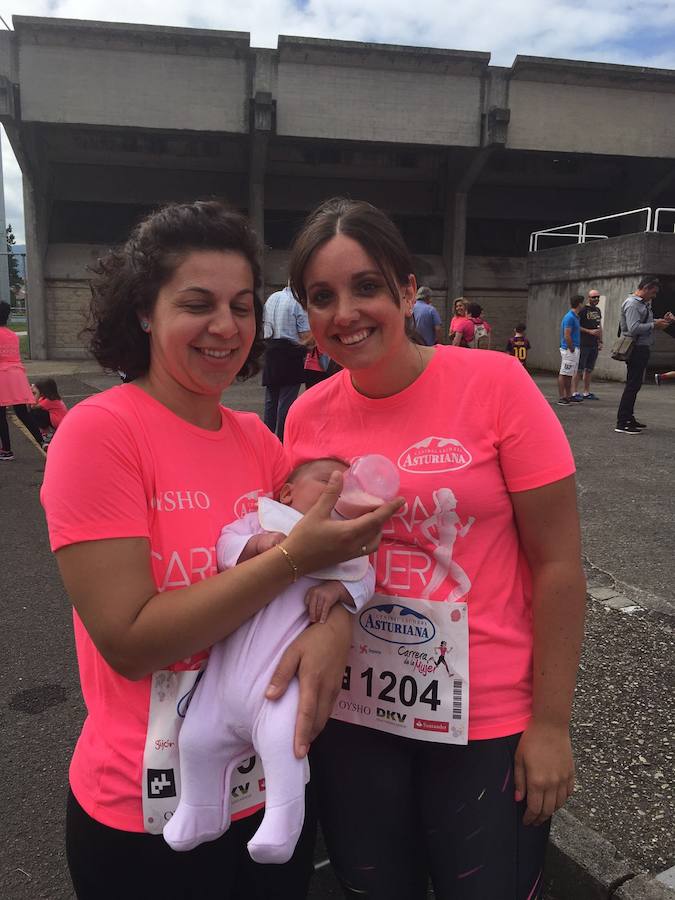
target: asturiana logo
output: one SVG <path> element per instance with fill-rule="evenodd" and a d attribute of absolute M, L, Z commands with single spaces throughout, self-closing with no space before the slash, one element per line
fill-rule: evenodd
<path fill-rule="evenodd" d="M 426 643 L 434 638 L 436 630 L 432 621 L 425 616 L 397 603 L 387 603 L 367 608 L 360 614 L 359 621 L 362 628 L 370 635 L 390 643 L 411 645 Z"/>
<path fill-rule="evenodd" d="M 258 501 L 260 496 L 271 496 L 271 494 L 260 489 L 257 489 L 244 494 L 237 499 L 234 505 L 234 514 L 236 518 L 243 518 L 249 513 L 258 511 Z"/>
<path fill-rule="evenodd" d="M 471 463 L 472 457 L 469 451 L 456 439 L 430 436 L 412 445 L 401 454 L 398 460 L 398 467 L 404 471 L 423 474 L 434 474 L 453 471 L 464 468 Z"/>

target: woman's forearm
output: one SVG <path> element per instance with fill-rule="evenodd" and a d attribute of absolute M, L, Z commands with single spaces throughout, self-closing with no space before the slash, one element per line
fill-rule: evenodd
<path fill-rule="evenodd" d="M 547 563 L 533 573 L 533 621 L 534 637 L 533 660 L 533 720 L 567 727 L 569 723 L 581 645 L 583 637 L 586 597 L 586 582 L 581 565 L 558 561 Z"/>
<path fill-rule="evenodd" d="M 225 572 L 174 590 L 158 592 L 154 583 L 145 539 L 124 539 L 72 545 L 57 552 L 57 559 L 65 585 L 75 608 L 98 649 L 112 668 L 128 678 L 134 680 L 200 652 L 231 633 L 262 608 L 293 580 L 293 573 L 280 550 L 271 550 Z"/>

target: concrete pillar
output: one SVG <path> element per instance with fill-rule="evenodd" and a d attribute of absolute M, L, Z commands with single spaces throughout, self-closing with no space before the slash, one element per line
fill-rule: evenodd
<path fill-rule="evenodd" d="M 457 191 L 449 187 L 446 196 L 443 243 L 443 254 L 447 275 L 447 292 L 444 313 L 445 334 L 452 318 L 452 305 L 455 298 L 463 294 L 464 286 L 464 269 L 466 238 L 467 193 Z"/>
<path fill-rule="evenodd" d="M 48 353 L 46 298 L 44 279 L 44 264 L 47 246 L 47 202 L 34 185 L 31 176 L 23 169 L 23 191 L 26 246 L 26 298 L 30 352 L 31 359 L 45 360 L 49 358 Z"/>
<path fill-rule="evenodd" d="M 250 114 L 249 192 L 249 218 L 258 235 L 261 245 L 264 245 L 265 176 L 269 138 L 275 128 L 276 102 L 269 91 L 257 91 L 251 101 Z M 263 271 L 262 275 L 264 284 L 264 260 L 262 260 Z"/>
<path fill-rule="evenodd" d="M 2 154 L 0 151 L 0 301 L 10 303 L 9 266 L 9 260 L 6 254 L 7 246 L 5 238 L 6 224 L 4 194 L 4 180 Z"/>

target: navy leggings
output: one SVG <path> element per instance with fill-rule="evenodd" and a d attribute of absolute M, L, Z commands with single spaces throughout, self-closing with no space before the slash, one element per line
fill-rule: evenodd
<path fill-rule="evenodd" d="M 312 781 L 317 796 L 319 817 L 333 866 L 347 898 L 367 897 L 373 900 L 425 900 L 430 878 L 437 900 L 537 900 L 542 896 L 543 866 L 550 824 L 525 827 L 522 822 L 526 804 L 514 801 L 513 760 L 520 735 L 472 742 L 466 746 L 448 745 L 412 740 L 331 719 L 311 750 Z"/>
<path fill-rule="evenodd" d="M 174 852 L 160 835 L 120 831 L 98 823 L 84 811 L 70 791 L 68 799 L 66 821 L 66 848 L 69 869 L 78 900 L 224 900 L 304 900 L 312 873 L 316 823 L 310 801 L 306 806 L 305 824 L 294 854 L 289 862 L 281 865 L 263 865 L 252 862 L 245 845 L 260 825 L 263 812 L 233 822 L 223 837 L 186 852 Z"/>

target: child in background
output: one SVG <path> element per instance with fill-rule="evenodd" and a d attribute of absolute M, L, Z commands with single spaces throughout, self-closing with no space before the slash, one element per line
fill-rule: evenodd
<path fill-rule="evenodd" d="M 506 352 L 515 357 L 526 367 L 526 362 L 528 353 L 531 348 L 530 342 L 525 335 L 526 329 L 526 324 L 520 323 L 515 327 L 513 336 L 508 341 L 506 347 Z"/>
<path fill-rule="evenodd" d="M 33 417 L 37 422 L 44 436 L 51 438 L 68 411 L 59 394 L 55 379 L 46 377 L 35 382 L 31 387 L 36 402 L 32 408 Z"/>
<path fill-rule="evenodd" d="M 256 863 L 285 863 L 292 855 L 304 822 L 305 785 L 308 780 L 307 760 L 294 757 L 293 742 L 298 700 L 298 682 L 295 678 L 282 698 L 273 702 L 265 698 L 270 679 L 286 647 L 311 623 L 325 623 L 331 607 L 339 601 L 352 613 L 360 609 L 374 593 L 375 573 L 364 556 L 310 576 L 300 576 L 275 599 L 224 640 L 213 646 L 206 668 L 193 697 L 179 736 L 181 794 L 179 804 L 162 833 L 174 850 L 189 850 L 224 833 L 230 826 L 229 786 L 232 769 L 255 751 L 260 755 L 265 771 L 266 810 L 261 826 L 247 846 Z M 279 503 L 261 497 L 258 510 L 225 526 L 215 547 L 219 571 L 236 566 L 282 543 L 288 532 L 317 501 L 335 469 L 347 470 L 347 464 L 334 458 L 321 458 L 302 464 L 290 474 L 279 495 Z"/>

